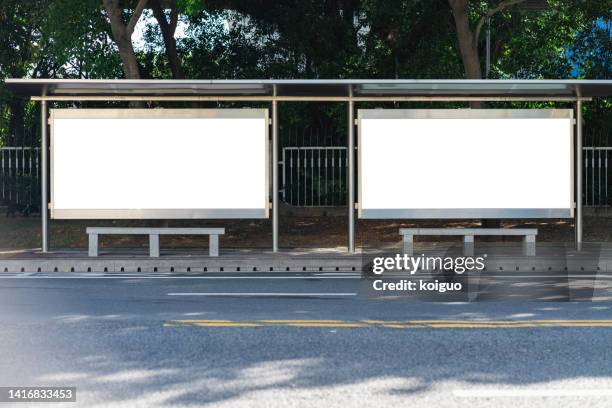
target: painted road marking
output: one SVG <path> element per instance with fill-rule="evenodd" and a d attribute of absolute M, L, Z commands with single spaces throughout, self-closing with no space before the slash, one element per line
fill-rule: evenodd
<path fill-rule="evenodd" d="M 206 280 L 229 279 L 311 279 L 315 280 L 334 279 L 365 279 L 366 277 L 360 274 L 352 273 L 323 274 L 323 273 L 304 275 L 280 276 L 250 276 L 246 275 L 234 276 L 229 275 L 217 276 L 204 276 L 200 275 L 190 276 L 171 273 L 159 272 L 154 275 L 147 275 L 146 272 L 138 273 L 127 273 L 71 272 L 54 272 L 49 274 L 38 272 L 5 272 L 0 272 L 0 279 L 131 279 L 135 278 L 140 279 L 202 279 Z M 479 275 L 479 279 L 515 279 L 538 278 L 551 279 L 568 278 L 580 280 L 587 280 L 592 279 L 605 280 L 612 279 L 612 275 L 606 274 L 568 274 L 556 275 L 554 271 L 547 275 L 540 275 L 519 273 L 511 274 L 492 273 Z M 400 274 L 387 274 L 386 278 L 405 278 L 410 277 L 414 278 L 414 275 Z M 423 277 L 431 277 L 429 274 Z"/>
<path fill-rule="evenodd" d="M 482 398 L 501 397 L 587 397 L 608 396 L 612 396 L 612 389 L 517 389 L 509 388 L 507 389 L 460 389 L 452 391 L 454 395 L 460 397 L 478 397 Z"/>
<path fill-rule="evenodd" d="M 379 327 L 397 329 L 432 328 L 479 329 L 522 328 L 587 327 L 612 327 L 612 320 L 481 320 L 410 320 L 406 321 L 364 320 L 295 320 L 291 319 L 273 320 L 266 319 L 262 320 L 206 320 L 190 319 L 188 320 L 172 320 L 164 323 L 165 327 L 186 326 L 209 327 L 315 327 L 338 328 L 354 328 Z"/>
<path fill-rule="evenodd" d="M 356 296 L 358 293 L 328 293 L 324 292 L 318 293 L 300 293 L 302 292 L 291 293 L 259 292 L 261 293 L 253 292 L 189 292 L 178 292 L 174 293 L 168 293 L 167 296 L 197 296 L 220 297 L 315 297 L 332 296 L 337 297 Z"/>
<path fill-rule="evenodd" d="M 318 275 L 314 276 L 310 275 L 300 276 L 174 276 L 170 275 L 154 276 L 131 274 L 103 275 L 83 275 L 65 276 L 55 276 L 32 274 L 15 274 L 8 276 L 3 275 L 0 271 L 0 279 L 202 279 L 206 280 L 225 279 L 311 279 L 315 280 L 338 279 L 362 279 L 361 275 L 349 274 L 342 276 L 324 276 Z"/>

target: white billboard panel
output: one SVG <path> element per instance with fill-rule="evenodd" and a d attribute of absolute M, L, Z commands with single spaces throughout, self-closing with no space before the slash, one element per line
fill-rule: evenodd
<path fill-rule="evenodd" d="M 51 111 L 51 217 L 58 219 L 111 219 L 218 218 L 268 218 L 268 182 L 268 113 L 265 109 L 57 109 Z"/>
<path fill-rule="evenodd" d="M 359 110 L 359 217 L 364 218 L 552 218 L 573 216 L 573 122 L 571 110 L 499 110 L 492 109 L 455 110 Z"/>

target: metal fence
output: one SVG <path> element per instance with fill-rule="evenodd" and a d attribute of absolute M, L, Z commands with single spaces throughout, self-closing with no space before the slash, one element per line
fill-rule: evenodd
<path fill-rule="evenodd" d="M 2 205 L 38 205 L 40 198 L 40 148 L 36 147 L 2 147 L 0 150 L 0 197 Z"/>
<path fill-rule="evenodd" d="M 346 151 L 346 147 L 334 146 L 305 146 L 303 147 L 283 147 L 282 152 L 281 170 L 282 178 L 282 200 L 292 205 L 310 207 L 327 206 L 337 206 L 346 205 L 347 179 L 347 169 L 348 163 Z"/>
<path fill-rule="evenodd" d="M 282 148 L 280 166 L 282 181 L 281 199 L 291 205 L 304 207 L 337 206 L 346 205 L 347 179 L 347 170 L 348 162 L 345 146 L 287 146 Z M 40 180 L 39 175 L 40 151 L 39 147 L 1 147 L 0 152 L 0 197 L 2 205 L 16 204 L 37 206 L 40 198 Z M 585 146 L 583 150 L 584 158 L 584 191 L 583 202 L 585 206 L 600 207 L 612 206 L 612 146 Z"/>
<path fill-rule="evenodd" d="M 584 156 L 584 205 L 597 207 L 612 206 L 612 147 L 597 147 L 591 146 L 583 148 Z"/>
<path fill-rule="evenodd" d="M 583 152 L 583 205 L 590 207 L 607 207 L 612 206 L 612 140 L 609 126 L 605 126 L 599 131 L 585 133 L 584 137 Z"/>
<path fill-rule="evenodd" d="M 279 173 L 281 187 L 281 199 L 292 206 L 309 207 L 340 206 L 346 205 L 348 161 L 346 151 L 346 132 L 338 126 L 336 122 L 326 117 L 313 117 L 305 123 L 297 123 L 280 127 Z"/>
<path fill-rule="evenodd" d="M 346 205 L 347 177 L 347 162 L 346 147 L 338 146 L 292 146 L 282 148 L 282 161 L 280 162 L 282 178 L 282 200 L 291 205 L 309 207 Z M 612 147 L 598 146 L 583 147 L 584 160 L 583 201 L 584 206 L 602 207 L 612 206 Z"/>

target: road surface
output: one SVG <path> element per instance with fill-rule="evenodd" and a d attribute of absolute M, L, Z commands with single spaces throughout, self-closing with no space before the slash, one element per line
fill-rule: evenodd
<path fill-rule="evenodd" d="M 570 294 L 561 282 L 535 277 L 508 278 L 498 285 L 513 288 L 503 296 L 490 294 L 475 301 L 430 301 L 413 297 L 389 296 L 371 299 L 364 295 L 364 281 L 358 274 L 209 274 L 196 276 L 129 274 L 4 274 L 0 279 L 0 386 L 76 386 L 78 403 L 56 404 L 52 406 L 118 407 L 350 407 L 377 406 L 460 407 L 609 406 L 612 399 L 612 302 L 607 295 L 607 278 L 598 276 L 594 301 Z M 587 287 L 594 281 L 586 277 Z"/>

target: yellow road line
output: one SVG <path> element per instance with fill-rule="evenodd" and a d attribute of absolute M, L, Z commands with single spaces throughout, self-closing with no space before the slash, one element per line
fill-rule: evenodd
<path fill-rule="evenodd" d="M 377 327 L 391 328 L 396 329 L 412 329 L 425 328 L 428 326 L 420 325 L 413 325 L 407 326 L 409 325 L 395 324 L 382 324 Z M 373 326 L 371 327 L 375 327 L 377 326 Z"/>
<path fill-rule="evenodd" d="M 612 323 L 612 320 L 598 319 L 594 320 L 574 319 L 540 319 L 534 320 L 530 319 L 512 320 L 476 320 L 478 319 L 470 320 L 447 320 L 442 319 L 438 320 L 413 320 L 403 321 L 406 323 L 427 324 L 425 323 L 481 323 L 479 322 L 490 324 L 501 323 L 499 324 L 518 323 L 530 322 L 543 323 L 556 323 L 573 322 L 588 323 L 592 322 L 597 323 Z"/>
<path fill-rule="evenodd" d="M 257 320 L 258 322 L 273 323 L 280 323 L 278 324 L 286 323 L 297 323 L 295 322 L 302 323 L 306 322 L 313 323 L 343 323 L 346 321 L 340 320 L 302 320 L 289 319 L 285 320 Z"/>
<path fill-rule="evenodd" d="M 263 326 L 263 324 L 247 322 L 224 323 L 214 323 L 210 322 L 208 323 L 195 323 L 189 324 L 194 326 L 203 327 L 256 327 Z"/>
<path fill-rule="evenodd" d="M 347 320 L 302 320 L 292 319 L 272 320 L 268 319 L 243 321 L 237 320 L 216 320 L 206 319 L 200 320 L 190 319 L 188 320 L 173 320 L 163 323 L 164 327 L 190 326 L 205 327 L 304 327 L 327 328 L 357 328 L 378 327 L 398 329 L 432 328 L 488 329 L 511 328 L 579 327 L 612 327 L 612 320 L 570 320 L 566 319 L 560 320 L 545 319 L 541 320 L 452 320 L 448 319 L 432 320 L 410 320 L 406 321 L 364 320 L 353 321 Z"/>
<path fill-rule="evenodd" d="M 221 320 L 213 319 L 209 320 L 203 319 L 190 319 L 188 320 L 183 319 L 179 320 L 173 320 L 169 322 L 186 323 L 205 323 L 209 322 L 214 323 L 224 323 L 222 322 L 228 323 L 235 322 L 232 320 Z"/>
<path fill-rule="evenodd" d="M 306 323 L 289 323 L 285 326 L 298 327 L 322 327 L 331 328 L 335 327 L 344 328 L 369 327 L 365 324 L 353 323 L 340 323 L 328 324 Z"/>
<path fill-rule="evenodd" d="M 514 328 L 537 327 L 553 327 L 549 325 L 527 324 L 519 324 L 501 325 L 497 324 L 493 325 L 489 324 L 469 324 L 465 323 L 463 324 L 430 324 L 423 327 L 432 328 L 499 328 Z"/>

